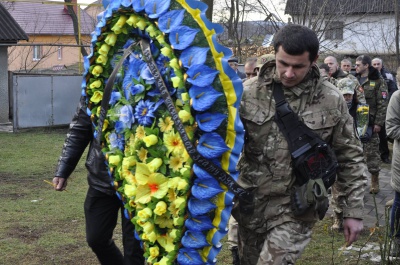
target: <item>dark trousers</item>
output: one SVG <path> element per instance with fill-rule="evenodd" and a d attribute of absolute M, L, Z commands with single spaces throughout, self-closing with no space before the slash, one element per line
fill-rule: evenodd
<path fill-rule="evenodd" d="M 380 142 L 379 145 L 380 156 L 382 160 L 387 159 L 389 159 L 389 151 L 387 137 L 386 133 L 385 124 L 381 127 L 381 129 L 379 133 Z"/>
<path fill-rule="evenodd" d="M 110 196 L 104 193 L 89 187 L 84 205 L 84 209 L 86 222 L 86 237 L 88 244 L 96 255 L 102 265 L 143 265 L 144 263 L 143 251 L 140 246 L 140 242 L 134 237 L 134 226 L 131 221 L 124 217 L 123 210 L 123 206 L 121 201 L 116 195 Z M 119 212 L 121 212 L 122 224 L 122 236 L 124 251 L 123 255 L 112 238 L 118 219 Z"/>

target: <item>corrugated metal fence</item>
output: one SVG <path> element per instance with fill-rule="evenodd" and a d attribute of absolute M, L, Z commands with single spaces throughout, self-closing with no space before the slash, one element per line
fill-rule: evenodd
<path fill-rule="evenodd" d="M 82 75 L 40 75 L 18 74 L 12 74 L 12 88 L 10 89 L 12 94 L 13 124 L 13 130 L 16 131 L 19 129 L 65 125 L 69 124 L 77 108 L 81 92 Z"/>

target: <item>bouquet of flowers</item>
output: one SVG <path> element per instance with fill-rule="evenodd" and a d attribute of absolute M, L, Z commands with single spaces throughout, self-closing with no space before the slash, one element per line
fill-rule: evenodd
<path fill-rule="evenodd" d="M 356 123 L 357 128 L 357 132 L 360 137 L 364 136 L 366 133 L 368 128 L 369 122 L 369 108 L 368 104 L 358 104 L 356 114 L 357 125 Z"/>
<path fill-rule="evenodd" d="M 176 261 L 180 264 L 214 264 L 221 247 L 220 241 L 226 233 L 234 194 L 193 161 L 185 147 L 172 118 L 165 105 L 160 89 L 145 60 L 141 48 L 134 44 L 145 38 L 150 42 L 151 53 L 163 80 L 167 87 L 177 113 L 189 140 L 195 145 L 198 152 L 237 179 L 238 173 L 235 168 L 243 143 L 244 130 L 237 111 L 242 91 L 242 83 L 226 61 L 231 55 L 231 51 L 217 43 L 215 36 L 223 31 L 221 27 L 208 21 L 205 17 L 206 4 L 193 0 L 114 0 L 109 3 L 107 9 L 98 17 L 99 21 L 92 38 L 92 52 L 85 60 L 85 71 L 81 90 L 87 101 L 87 113 L 91 117 L 94 127 L 98 128 L 105 85 L 119 61 L 123 61 L 114 81 L 107 113 L 100 134 L 97 129 L 94 137 L 100 137 L 103 151 L 109 171 L 110 180 L 124 204 L 127 217 L 134 223 L 138 237 L 142 242 L 147 264 L 172 264 Z M 129 48 L 132 52 L 125 60 L 122 56 L 122 50 Z"/>

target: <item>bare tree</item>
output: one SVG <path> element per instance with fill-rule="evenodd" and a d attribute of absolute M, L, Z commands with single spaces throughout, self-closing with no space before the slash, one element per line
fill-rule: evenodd
<path fill-rule="evenodd" d="M 64 1 L 66 4 L 68 12 L 71 17 L 73 23 L 74 33 L 77 45 L 82 45 L 81 40 L 79 37 L 79 27 L 77 14 L 75 12 L 72 3 L 71 5 L 72 0 L 64 0 Z M 88 54 L 85 48 L 83 47 L 81 47 L 81 53 L 83 57 L 87 56 Z"/>

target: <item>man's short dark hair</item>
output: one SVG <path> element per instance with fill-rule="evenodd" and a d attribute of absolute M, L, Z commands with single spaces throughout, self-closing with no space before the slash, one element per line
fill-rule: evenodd
<path fill-rule="evenodd" d="M 367 55 L 360 55 L 362 56 L 358 56 L 356 59 L 356 61 L 361 61 L 363 65 L 368 64 L 369 66 L 373 65 L 371 63 L 371 58 Z"/>
<path fill-rule="evenodd" d="M 328 74 L 329 70 L 329 66 L 327 64 L 323 63 L 321 63 L 320 65 L 319 63 L 319 68 L 322 69 L 324 69 Z"/>
<path fill-rule="evenodd" d="M 318 55 L 319 47 L 319 41 L 317 36 L 314 31 L 304 26 L 295 24 L 288 24 L 282 28 L 274 35 L 273 44 L 275 52 L 276 54 L 278 51 L 278 49 L 281 45 L 285 52 L 291 55 L 300 55 L 305 52 L 309 52 L 309 58 L 310 62 L 315 61 Z"/>

